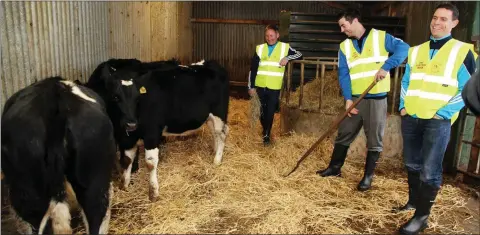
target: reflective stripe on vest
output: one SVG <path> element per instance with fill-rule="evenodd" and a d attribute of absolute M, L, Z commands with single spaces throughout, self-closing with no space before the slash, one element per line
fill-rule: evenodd
<path fill-rule="evenodd" d="M 462 65 L 465 58 L 469 50 L 469 45 L 455 39 L 451 39 L 441 47 L 430 61 L 430 43 L 429 41 L 409 49 L 408 62 L 411 68 L 410 81 L 404 101 L 406 110 L 409 115 L 415 115 L 420 118 L 425 119 L 429 119 L 433 118 L 437 111 L 447 104 L 458 92 L 458 82 L 457 73 Z M 451 120 L 452 124 L 457 118 L 459 113 L 455 113 Z"/>
<path fill-rule="evenodd" d="M 289 43 L 278 42 L 278 43 L 273 50 L 270 56 L 268 56 L 268 46 L 266 43 L 258 45 L 256 49 L 256 52 L 260 59 L 257 75 L 255 82 L 255 86 L 260 87 L 266 87 L 270 89 L 278 90 L 281 89 L 285 68 L 285 66 L 280 66 L 280 60 L 286 56 L 289 49 Z"/>
<path fill-rule="evenodd" d="M 373 81 L 375 75 L 388 58 L 388 52 L 385 48 L 385 31 L 372 29 L 367 37 L 361 54 L 358 53 L 355 48 L 351 39 L 347 39 L 341 43 L 340 48 L 345 55 L 349 69 L 351 82 L 352 82 L 352 95 L 358 95 L 364 92 Z M 390 74 L 388 73 L 385 78 L 376 85 L 369 93 L 372 94 L 376 94 L 390 91 Z"/>

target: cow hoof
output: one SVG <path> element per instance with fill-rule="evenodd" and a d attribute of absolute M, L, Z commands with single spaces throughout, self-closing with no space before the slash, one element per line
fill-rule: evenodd
<path fill-rule="evenodd" d="M 149 195 L 149 199 L 151 202 L 155 202 L 158 201 L 159 197 L 158 193 L 152 192 L 150 192 Z"/>
<path fill-rule="evenodd" d="M 122 179 L 122 181 L 119 187 L 119 188 L 124 191 L 128 191 L 128 189 L 129 183 L 125 183 Z"/>

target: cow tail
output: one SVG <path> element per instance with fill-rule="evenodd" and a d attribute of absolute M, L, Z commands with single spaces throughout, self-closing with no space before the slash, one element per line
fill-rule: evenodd
<path fill-rule="evenodd" d="M 47 124 L 46 146 L 47 146 L 47 157 L 46 161 L 49 186 L 50 195 L 60 201 L 64 199 L 65 195 L 64 174 L 66 166 L 66 160 L 68 157 L 68 152 L 66 148 L 67 117 L 68 106 L 65 98 L 66 88 L 63 84 L 59 84 L 55 90 L 55 95 L 56 105 L 51 106 L 52 112 Z"/>

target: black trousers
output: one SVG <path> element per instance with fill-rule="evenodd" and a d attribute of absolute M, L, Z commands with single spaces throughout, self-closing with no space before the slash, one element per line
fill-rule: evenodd
<path fill-rule="evenodd" d="M 274 90 L 260 87 L 256 87 L 256 91 L 261 103 L 260 111 L 261 111 L 260 121 L 263 128 L 263 132 L 262 133 L 264 137 L 270 137 L 270 133 L 272 128 L 274 116 L 275 112 L 278 110 L 279 104 L 279 100 L 280 90 Z"/>

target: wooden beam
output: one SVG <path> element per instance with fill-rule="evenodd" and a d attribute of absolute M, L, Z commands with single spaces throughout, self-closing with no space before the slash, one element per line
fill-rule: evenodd
<path fill-rule="evenodd" d="M 191 21 L 193 23 L 219 23 L 238 24 L 255 24 L 260 25 L 277 24 L 278 26 L 279 21 L 277 20 L 254 20 L 234 19 L 218 19 L 200 18 L 192 18 Z"/>
<path fill-rule="evenodd" d="M 377 3 L 369 8 L 371 9 L 371 14 L 374 15 L 379 11 L 380 11 L 388 7 L 395 2 L 392 1 L 389 1 L 385 2 L 381 2 Z"/>
<path fill-rule="evenodd" d="M 335 2 L 331 1 L 323 1 L 325 2 L 320 2 L 331 7 L 344 10 L 347 8 L 345 5 Z"/>

